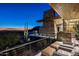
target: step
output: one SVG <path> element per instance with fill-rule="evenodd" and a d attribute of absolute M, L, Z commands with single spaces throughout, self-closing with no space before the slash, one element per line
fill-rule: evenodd
<path fill-rule="evenodd" d="M 54 54 L 57 56 L 71 56 L 72 55 L 71 52 L 69 52 L 65 50 L 60 49 Z"/>
<path fill-rule="evenodd" d="M 63 44 L 59 46 L 70 48 L 73 49 L 75 47 L 73 45 L 67 44 Z"/>
<path fill-rule="evenodd" d="M 60 46 L 59 49 L 66 50 L 64 51 L 72 52 L 73 49 L 72 48 L 64 47 Z"/>

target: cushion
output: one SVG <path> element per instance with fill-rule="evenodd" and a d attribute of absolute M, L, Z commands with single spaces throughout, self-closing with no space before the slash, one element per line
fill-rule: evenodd
<path fill-rule="evenodd" d="M 58 49 L 60 45 L 59 45 L 55 43 L 53 44 L 51 44 L 50 47 L 57 49 Z"/>
<path fill-rule="evenodd" d="M 55 48 L 52 48 L 49 46 L 43 50 L 42 51 L 42 55 L 45 56 L 52 56 L 56 50 Z"/>
<path fill-rule="evenodd" d="M 60 48 L 58 47 L 63 44 L 63 42 L 57 41 L 55 42 L 49 46 L 56 49 Z"/>

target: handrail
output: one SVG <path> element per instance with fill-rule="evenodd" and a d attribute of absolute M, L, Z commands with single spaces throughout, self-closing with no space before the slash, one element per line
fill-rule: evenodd
<path fill-rule="evenodd" d="M 2 53 L 10 51 L 21 47 L 31 44 L 37 42 L 44 40 L 45 39 L 40 39 L 38 40 L 37 40 L 30 42 L 20 45 L 7 49 L 0 52 L 1 55 Z"/>
<path fill-rule="evenodd" d="M 55 37 L 50 36 L 48 36 L 44 35 L 46 36 L 42 35 L 36 35 L 32 34 L 28 36 L 34 36 L 44 38 L 48 38 L 55 39 Z"/>

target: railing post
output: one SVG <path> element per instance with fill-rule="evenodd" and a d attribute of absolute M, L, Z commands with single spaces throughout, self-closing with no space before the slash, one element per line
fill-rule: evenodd
<path fill-rule="evenodd" d="M 10 54 L 7 52 L 5 52 L 5 55 L 8 56 Z M 9 47 L 6 47 L 6 51 L 8 48 Z"/>
<path fill-rule="evenodd" d="M 13 50 L 14 55 L 16 56 L 17 52 L 16 54 L 16 50 Z"/>
<path fill-rule="evenodd" d="M 29 46 L 30 53 L 32 51 L 31 48 L 31 43 Z"/>

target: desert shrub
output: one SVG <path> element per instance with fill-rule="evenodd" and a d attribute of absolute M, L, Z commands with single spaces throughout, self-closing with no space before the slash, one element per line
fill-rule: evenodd
<path fill-rule="evenodd" d="M 12 46 L 17 44 L 19 41 L 19 35 L 16 33 L 9 33 L 11 32 L 0 35 L 0 49 L 3 49 L 7 47 L 12 47 Z"/>

